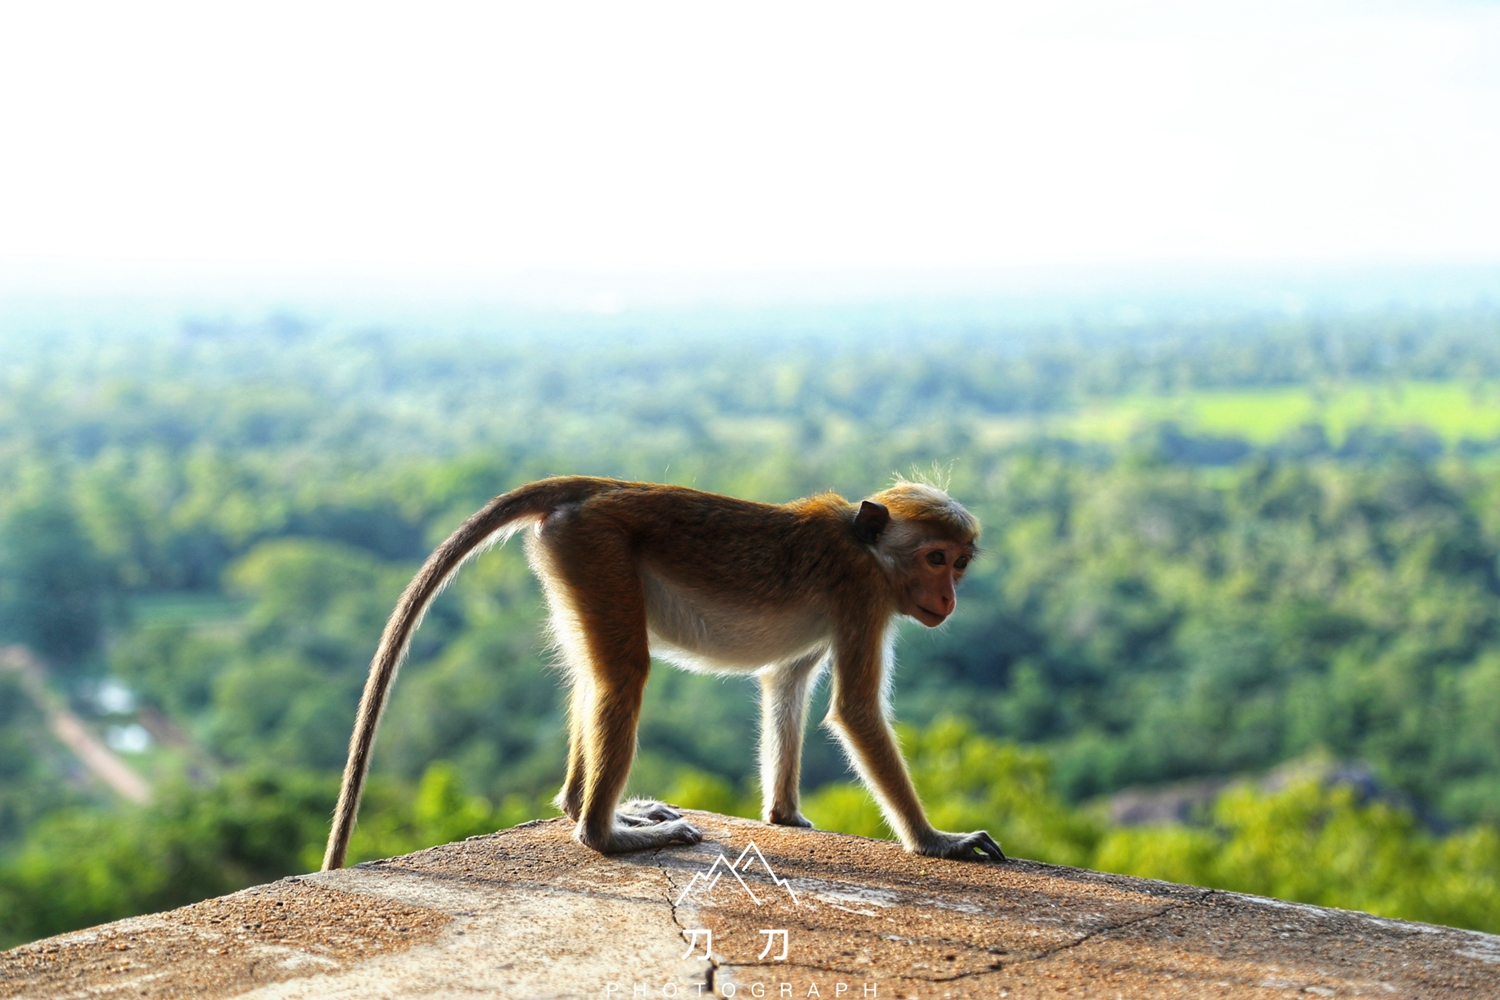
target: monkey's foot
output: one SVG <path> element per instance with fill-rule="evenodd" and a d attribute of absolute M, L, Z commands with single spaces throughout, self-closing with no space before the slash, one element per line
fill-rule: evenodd
<path fill-rule="evenodd" d="M 782 812 L 773 808 L 767 813 L 765 821 L 769 824 L 803 828 L 813 828 L 812 822 L 807 819 L 797 810 L 792 810 L 788 812 Z"/>
<path fill-rule="evenodd" d="M 681 819 L 684 815 L 679 809 L 662 802 L 650 799 L 632 799 L 619 805 L 616 817 L 618 821 L 632 827 L 638 827 Z"/>
<path fill-rule="evenodd" d="M 611 854 L 658 849 L 675 844 L 694 845 L 702 841 L 702 833 L 685 820 L 681 819 L 647 825 L 633 826 L 626 824 L 619 817 L 607 835 L 603 837 L 591 836 L 581 822 L 575 830 L 575 840 L 604 854 Z"/>
<path fill-rule="evenodd" d="M 554 806 L 571 820 L 577 822 L 581 815 L 581 796 L 570 797 L 564 788 L 553 800 Z"/>
<path fill-rule="evenodd" d="M 964 834 L 935 831 L 915 848 L 915 854 L 961 860 L 992 860 L 1003 862 L 1008 860 L 999 846 L 985 830 Z"/>

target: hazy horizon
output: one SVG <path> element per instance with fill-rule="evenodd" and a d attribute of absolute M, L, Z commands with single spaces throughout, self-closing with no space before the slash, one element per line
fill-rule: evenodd
<path fill-rule="evenodd" d="M 458 272 L 446 277 L 409 272 L 283 272 L 230 270 L 188 272 L 164 268 L 0 267 L 0 333 L 57 325 L 110 323 L 155 327 L 196 318 L 249 324 L 280 313 L 315 322 L 379 323 L 423 327 L 577 319 L 585 323 L 712 316 L 748 323 L 789 316 L 885 310 L 888 321 L 979 322 L 1001 327 L 1074 321 L 1106 326 L 1143 327 L 1157 322 L 1262 315 L 1297 317 L 1391 310 L 1457 310 L 1500 306 L 1500 263 L 1451 265 L 1200 267 L 881 269 L 638 272 L 527 269 L 483 274 Z"/>

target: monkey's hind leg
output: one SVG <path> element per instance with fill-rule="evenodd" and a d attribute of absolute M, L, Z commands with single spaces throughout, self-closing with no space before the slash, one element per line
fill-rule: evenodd
<path fill-rule="evenodd" d="M 592 712 L 588 702 L 592 684 L 577 677 L 577 668 L 571 694 L 569 712 L 569 733 L 567 767 L 564 783 L 554 801 L 555 806 L 576 824 L 582 813 L 583 790 L 585 782 L 584 745 L 583 730 Z"/>
<path fill-rule="evenodd" d="M 660 848 L 672 844 L 693 844 L 701 841 L 701 833 L 678 814 L 673 818 L 656 821 L 649 815 L 616 815 L 617 804 L 628 777 L 636 741 L 636 728 L 647 667 L 643 661 L 638 670 L 617 668 L 595 678 L 595 689 L 591 698 L 592 714 L 585 729 L 583 811 L 575 831 L 576 840 L 603 853 L 619 853 Z"/>
<path fill-rule="evenodd" d="M 672 844 L 696 844 L 703 835 L 675 810 L 662 806 L 617 817 L 617 806 L 633 761 L 641 703 L 650 665 L 643 589 L 617 577 L 604 595 L 576 588 L 580 629 L 563 639 L 579 690 L 588 687 L 581 698 L 575 694 L 573 707 L 586 713 L 572 722 L 581 748 L 581 810 L 574 838 L 602 853 L 619 853 L 660 848 Z"/>

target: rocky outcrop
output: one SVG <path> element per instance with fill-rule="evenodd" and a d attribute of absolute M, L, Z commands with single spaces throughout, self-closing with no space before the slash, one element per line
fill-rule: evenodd
<path fill-rule="evenodd" d="M 694 813 L 707 838 L 697 846 L 606 859 L 571 842 L 565 821 L 547 821 L 342 871 L 292 878 L 162 914 L 138 917 L 25 945 L 0 956 L 0 997 L 256 997 L 674 997 L 818 997 L 824 1000 L 915 997 L 1266 997 L 1293 996 L 1500 997 L 1500 937 L 1216 891 L 1020 861 L 1002 865 L 918 859 L 889 843 Z"/>

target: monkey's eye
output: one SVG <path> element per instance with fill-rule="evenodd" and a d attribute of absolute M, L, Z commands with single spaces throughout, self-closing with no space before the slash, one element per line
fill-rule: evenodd
<path fill-rule="evenodd" d="M 965 556 L 960 556 L 953 564 L 955 569 L 959 571 L 964 571 L 969 563 L 969 557 Z"/>
<path fill-rule="evenodd" d="M 927 554 L 926 559 L 929 564 L 935 566 L 941 566 L 945 564 L 946 560 L 946 556 L 944 552 L 940 550 L 932 550 Z"/>

